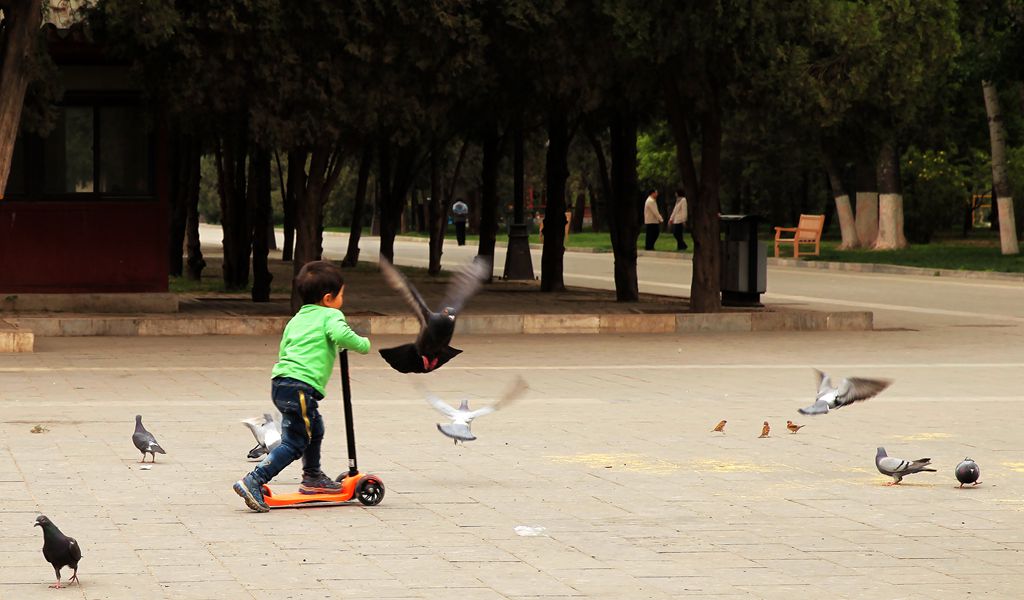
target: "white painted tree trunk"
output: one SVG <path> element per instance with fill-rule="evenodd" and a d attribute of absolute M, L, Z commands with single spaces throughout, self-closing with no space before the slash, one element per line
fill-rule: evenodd
<path fill-rule="evenodd" d="M 856 232 L 861 246 L 866 247 L 871 247 L 877 239 L 879 218 L 879 197 L 877 192 L 856 192 Z"/>
<path fill-rule="evenodd" d="M 904 223 L 903 200 L 902 194 L 894 194 L 884 193 L 879 195 L 878 232 L 873 248 L 877 250 L 885 250 L 906 248 L 908 244 L 904 234 Z"/>
<path fill-rule="evenodd" d="M 992 81 L 983 81 L 983 93 L 987 112 L 990 136 L 993 183 L 996 193 L 1002 255 L 1010 255 L 1019 254 L 1019 243 L 1017 238 L 1013 206 L 1013 194 L 1007 173 L 1006 144 L 1006 136 L 997 89 Z"/>
<path fill-rule="evenodd" d="M 834 196 L 841 233 L 842 242 L 838 249 L 842 250 L 851 249 L 860 246 L 853 211 L 848 193 Z"/>

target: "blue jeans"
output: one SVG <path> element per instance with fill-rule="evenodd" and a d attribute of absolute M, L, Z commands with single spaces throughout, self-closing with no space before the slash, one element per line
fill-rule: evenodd
<path fill-rule="evenodd" d="M 268 483 L 286 467 L 302 456 L 304 474 L 315 475 L 321 471 L 320 459 L 322 439 L 324 435 L 324 426 L 322 417 L 318 410 L 318 402 L 324 397 L 317 390 L 302 381 L 285 377 L 277 377 L 272 380 L 272 401 L 282 415 L 282 442 L 251 473 L 260 484 Z"/>

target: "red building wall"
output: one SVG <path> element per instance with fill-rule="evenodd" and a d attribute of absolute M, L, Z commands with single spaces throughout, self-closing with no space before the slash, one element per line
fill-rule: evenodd
<path fill-rule="evenodd" d="M 132 201 L 41 201 L 0 199 L 0 293 L 166 292 L 168 288 L 167 230 L 168 226 L 167 204 L 164 200 Z"/>

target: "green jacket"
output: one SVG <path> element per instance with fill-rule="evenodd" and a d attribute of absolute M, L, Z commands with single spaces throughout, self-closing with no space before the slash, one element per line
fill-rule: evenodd
<path fill-rule="evenodd" d="M 306 304 L 287 324 L 280 344 L 279 359 L 272 371 L 272 377 L 289 377 L 305 382 L 323 394 L 330 378 L 339 349 L 349 349 L 366 355 L 370 349 L 370 340 L 353 332 L 341 311 L 315 304 Z"/>

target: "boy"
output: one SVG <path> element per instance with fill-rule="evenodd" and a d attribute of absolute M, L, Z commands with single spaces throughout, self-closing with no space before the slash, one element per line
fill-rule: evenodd
<path fill-rule="evenodd" d="M 324 425 L 317 404 L 324 396 L 326 384 L 332 373 L 335 359 L 341 347 L 365 354 L 370 351 L 370 341 L 352 331 L 340 309 L 343 305 L 344 281 L 341 269 L 327 261 L 314 261 L 303 266 L 293 282 L 303 302 L 302 309 L 287 323 L 280 345 L 279 360 L 272 371 L 272 401 L 282 414 L 282 442 L 251 472 L 234 484 L 233 488 L 249 508 L 257 512 L 270 511 L 262 495 L 262 487 L 291 463 L 301 456 L 303 460 L 303 477 L 299 492 L 307 494 L 340 492 L 341 486 L 320 469 L 320 454 Z"/>

